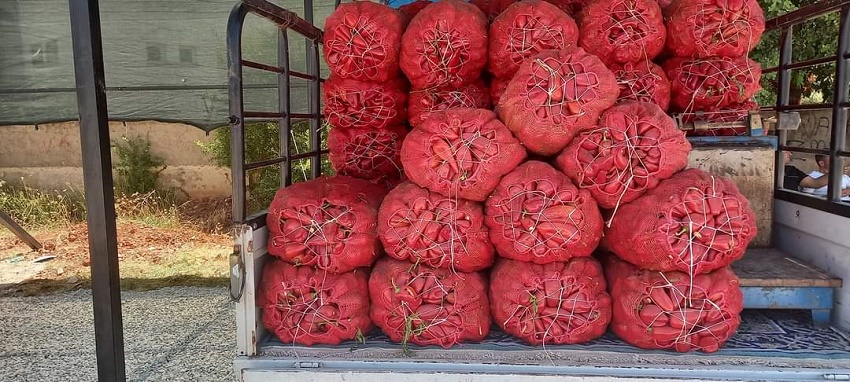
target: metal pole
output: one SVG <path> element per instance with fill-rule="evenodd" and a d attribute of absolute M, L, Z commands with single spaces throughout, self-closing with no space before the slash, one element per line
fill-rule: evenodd
<path fill-rule="evenodd" d="M 844 159 L 838 156 L 838 152 L 844 151 L 846 142 L 847 124 L 847 112 L 843 106 L 848 100 L 848 80 L 850 80 L 850 74 L 848 73 L 847 60 L 844 56 L 850 51 L 850 6 L 845 5 L 840 12 L 840 23 L 834 83 L 835 84 L 832 115 L 832 126 L 830 146 L 830 174 L 828 186 L 828 200 L 835 202 L 841 200 L 842 183 Z"/>
<path fill-rule="evenodd" d="M 278 65 L 282 72 L 278 75 L 279 111 L 283 116 L 279 121 L 280 156 L 287 159 L 280 164 L 282 186 L 288 186 L 292 184 L 290 144 L 291 124 L 291 117 L 292 111 L 290 98 L 291 98 L 290 68 L 289 61 L 289 42 L 287 28 L 281 28 L 278 35 Z"/>
<path fill-rule="evenodd" d="M 122 321 L 112 169 L 101 35 L 98 0 L 69 0 L 77 98 L 80 121 L 82 159 L 87 213 L 88 235 L 91 260 L 91 269 L 98 379 L 102 382 L 126 381 L 124 358 L 123 327 Z"/>
<path fill-rule="evenodd" d="M 318 44 L 320 40 L 313 41 L 306 39 L 306 55 L 307 71 L 312 77 L 309 87 L 309 95 L 308 102 L 309 114 L 312 114 L 310 121 L 310 126 L 312 149 L 314 154 L 311 160 L 311 175 L 313 179 L 318 178 L 321 174 L 322 167 L 321 154 L 322 147 L 321 114 L 321 95 L 319 78 L 321 77 L 319 51 Z M 304 0 L 304 19 L 315 26 L 313 0 Z"/>
<path fill-rule="evenodd" d="M 41 244 L 25 230 L 19 225 L 8 215 L 1 211 L 0 212 L 0 225 L 4 226 L 8 229 L 14 234 L 21 240 L 25 242 L 32 250 L 38 250 L 42 248 Z"/>
<path fill-rule="evenodd" d="M 228 20 L 227 33 L 228 77 L 229 119 L 231 141 L 230 148 L 231 153 L 232 191 L 232 221 L 239 224 L 245 223 L 247 215 L 247 199 L 246 194 L 247 190 L 245 164 L 244 120 L 242 54 L 242 28 L 244 20 L 248 12 L 245 4 L 239 3 L 232 10 Z"/>
<path fill-rule="evenodd" d="M 780 114 L 785 106 L 788 106 L 790 96 L 791 70 L 786 67 L 792 63 L 793 33 L 793 26 L 790 25 L 781 29 L 780 42 L 780 52 L 777 79 L 778 88 L 776 109 L 777 113 L 777 118 L 781 118 Z M 777 151 L 775 159 L 775 188 L 780 189 L 784 188 L 784 166 L 786 165 L 783 152 Z M 778 146 L 781 147 L 785 146 L 787 142 L 787 130 L 778 130 Z"/>

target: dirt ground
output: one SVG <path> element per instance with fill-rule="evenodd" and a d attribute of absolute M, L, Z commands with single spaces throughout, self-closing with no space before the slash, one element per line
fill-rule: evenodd
<path fill-rule="evenodd" d="M 179 223 L 166 226 L 154 226 L 142 221 L 119 218 L 117 222 L 119 266 L 123 289 L 145 289 L 176 285 L 226 285 L 228 256 L 232 250 L 232 239 L 227 229 L 229 225 L 229 203 L 225 201 L 201 201 L 188 203 L 180 208 Z M 87 224 L 83 222 L 65 227 L 41 230 L 30 233 L 44 246 L 40 251 L 33 251 L 20 240 L 5 229 L 0 229 L 0 295 L 29 295 L 52 291 L 58 291 L 87 287 L 90 283 L 90 265 Z"/>

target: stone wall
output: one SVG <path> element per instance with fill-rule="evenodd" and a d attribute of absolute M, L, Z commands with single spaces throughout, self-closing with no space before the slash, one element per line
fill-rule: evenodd
<path fill-rule="evenodd" d="M 73 122 L 32 126 L 0 126 L 0 178 L 11 184 L 25 184 L 31 187 L 44 190 L 60 190 L 70 188 L 82 189 L 83 185 L 79 124 Z M 150 142 L 152 154 L 164 160 L 166 168 L 160 175 L 160 187 L 175 189 L 184 196 L 193 198 L 226 196 L 231 194 L 230 175 L 229 169 L 215 166 L 211 159 L 198 146 L 197 142 L 207 142 L 212 138 L 203 131 L 190 125 L 171 123 L 148 122 L 110 122 L 110 134 L 113 141 L 128 137 L 144 137 Z M 113 164 L 118 161 L 113 152 Z"/>

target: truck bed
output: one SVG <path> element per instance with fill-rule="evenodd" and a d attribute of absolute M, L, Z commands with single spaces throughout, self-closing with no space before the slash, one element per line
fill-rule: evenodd
<path fill-rule="evenodd" d="M 696 368 L 706 368 L 701 373 L 724 373 L 734 370 L 743 374 L 733 374 L 731 378 L 744 379 L 765 373 L 778 373 L 773 377 L 763 377 L 772 381 L 781 377 L 787 380 L 822 380 L 823 374 L 837 373 L 850 376 L 850 335 L 834 328 L 816 328 L 808 312 L 801 310 L 761 310 L 745 309 L 739 331 L 720 351 L 711 354 L 645 350 L 631 346 L 610 333 L 587 344 L 537 347 L 525 345 L 494 327 L 486 340 L 480 343 L 462 345 L 448 350 L 436 347 L 404 346 L 391 342 L 378 329 L 370 332 L 363 343 L 350 341 L 334 346 L 317 346 L 309 347 L 280 342 L 262 327 L 259 310 L 255 305 L 257 278 L 268 255 L 266 251 L 267 228 L 244 226 L 239 245 L 244 251 L 245 267 L 254 271 L 247 274 L 244 294 L 237 305 L 238 333 L 239 356 L 234 363 L 238 376 L 246 370 L 287 370 L 309 368 L 352 370 L 397 370 L 430 368 L 468 372 L 479 367 L 506 368 L 512 372 L 559 374 L 590 373 L 587 369 L 592 364 L 598 375 L 616 375 L 615 369 L 638 367 L 642 370 L 662 370 L 659 375 L 666 376 Z M 744 278 L 760 280 L 759 272 L 749 272 Z M 743 285 L 753 283 L 742 280 Z"/>

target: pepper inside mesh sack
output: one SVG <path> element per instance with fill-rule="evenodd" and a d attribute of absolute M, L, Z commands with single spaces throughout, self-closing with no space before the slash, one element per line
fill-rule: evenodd
<path fill-rule="evenodd" d="M 544 162 L 529 160 L 504 177 L 485 204 L 486 223 L 490 230 L 490 237 L 500 256 L 517 260 L 542 264 L 568 260 L 574 257 L 589 257 L 601 241 L 603 222 L 597 204 L 588 191 L 578 189 L 567 176 Z"/>
<path fill-rule="evenodd" d="M 485 109 L 457 108 L 435 113 L 409 133 L 402 146 L 401 160 L 406 174 L 414 183 L 445 196 L 461 198 L 476 201 L 484 201 L 499 182 L 502 176 L 508 173 L 525 159 L 526 153 L 521 144 L 496 117 L 493 112 Z"/>
<path fill-rule="evenodd" d="M 332 73 L 341 77 L 364 81 L 381 82 L 397 77 L 399 73 L 399 49 L 404 28 L 402 15 L 396 10 L 382 4 L 365 1 L 342 3 L 325 21 L 323 37 L 324 57 Z"/>
<path fill-rule="evenodd" d="M 579 44 L 588 52 L 597 55 L 605 64 L 633 62 L 651 61 L 665 48 L 666 32 L 661 8 L 656 0 L 597 0 L 590 2 L 583 7 L 579 20 L 580 36 Z"/>
<path fill-rule="evenodd" d="M 270 260 L 265 263 L 258 291 L 258 304 L 262 309 L 262 321 L 265 327 L 276 335 L 282 342 L 310 346 L 317 344 L 335 345 L 343 341 L 355 339 L 359 335 L 367 334 L 373 328 L 369 315 L 368 272 L 363 269 L 336 275 L 308 266 L 296 266 L 277 260 Z"/>
<path fill-rule="evenodd" d="M 495 254 L 489 239 L 489 233 L 484 224 L 483 208 L 479 203 L 460 199 L 446 197 L 429 191 L 410 182 L 400 185 L 389 193 L 380 207 L 378 218 L 378 234 L 388 255 L 397 259 L 436 268 L 445 268 L 462 272 L 472 272 L 479 271 L 492 265 Z"/>
<path fill-rule="evenodd" d="M 730 105 L 722 109 L 702 112 L 703 111 L 697 111 L 689 113 L 684 113 L 682 117 L 683 122 L 692 122 L 695 120 L 702 120 L 714 123 L 744 123 L 747 119 L 750 111 L 758 111 L 760 107 L 755 101 L 748 101 L 742 104 L 736 104 Z M 747 127 L 736 127 L 732 128 L 727 128 L 701 131 L 691 130 L 686 133 L 691 136 L 740 136 L 747 135 L 748 131 Z"/>
<path fill-rule="evenodd" d="M 557 154 L 567 145 L 580 130 L 594 125 L 603 111 L 614 105 L 619 92 L 615 76 L 599 59 L 580 48 L 570 48 L 558 51 L 546 51 L 524 62 L 503 93 L 496 110 L 500 118 L 530 152 L 546 156 Z"/>
<path fill-rule="evenodd" d="M 294 184 L 277 192 L 269 208 L 267 223 L 269 231 L 268 250 L 271 255 L 293 264 L 312 266 L 337 274 L 348 272 L 356 268 L 371 265 L 381 252 L 376 230 L 378 209 L 386 190 L 365 180 L 339 175 Z"/>
<path fill-rule="evenodd" d="M 648 190 L 656 187 L 661 180 L 669 178 L 686 167 L 691 146 L 685 135 L 676 126 L 672 118 L 654 103 L 625 101 L 607 110 L 601 117 L 597 127 L 583 131 L 556 159 L 557 166 L 580 187 L 588 190 L 602 208 L 609 209 L 635 200 Z"/>
<path fill-rule="evenodd" d="M 497 77 L 493 77 L 491 80 L 489 89 L 490 93 L 490 97 L 493 105 L 498 105 L 502 95 L 506 89 L 508 84 L 512 78 L 512 77 L 501 78 Z"/>
<path fill-rule="evenodd" d="M 746 57 L 729 58 L 725 57 L 714 57 L 702 59 L 697 59 L 676 57 L 665 62 L 663 66 L 671 85 L 671 90 L 673 105 L 679 110 L 689 112 L 699 110 L 709 111 L 723 108 L 731 105 L 747 102 L 760 90 L 761 65 Z"/>
<path fill-rule="evenodd" d="M 441 0 L 423 9 L 410 23 L 402 38 L 400 58 L 401 68 L 415 89 L 422 89 L 434 87 L 449 86 L 457 88 L 475 81 L 480 77 L 487 60 L 487 22 L 483 13 L 475 6 L 460 0 Z"/>
<path fill-rule="evenodd" d="M 448 348 L 461 343 L 482 341 L 489 333 L 491 322 L 487 292 L 487 282 L 483 274 L 477 273 L 457 273 L 447 269 L 437 269 L 424 266 L 415 266 L 410 263 L 384 257 L 376 263 L 369 280 L 369 291 L 371 298 L 370 316 L 375 324 L 394 342 L 406 344 L 410 343 L 422 346 L 434 345 Z"/>
<path fill-rule="evenodd" d="M 637 347 L 647 349 L 671 349 L 681 353 L 696 350 L 707 352 L 717 352 L 739 327 L 743 302 L 738 277 L 727 267 L 709 273 L 691 276 L 682 272 L 660 272 L 640 269 L 611 255 L 605 263 L 605 271 L 613 301 L 612 331 L 623 340 Z"/>
<path fill-rule="evenodd" d="M 594 258 L 577 258 L 567 262 L 557 262 L 541 265 L 501 258 L 493 268 L 490 279 L 490 304 L 494 322 L 506 332 L 532 345 L 552 345 L 584 343 L 604 335 L 611 318 L 611 298 L 606 290 L 606 284 L 600 264 Z"/>
<path fill-rule="evenodd" d="M 347 175 L 368 180 L 386 179 L 391 181 L 401 179 L 403 175 L 400 159 L 400 153 L 402 142 L 407 133 L 406 126 L 393 126 L 386 129 L 362 128 L 339 129 L 335 128 L 330 131 L 328 138 L 329 157 L 335 171 L 342 175 Z"/>
<path fill-rule="evenodd" d="M 667 21 L 668 36 L 667 47 L 676 57 L 705 57 L 716 56 L 737 57 L 744 56 L 757 46 L 765 28 L 765 16 L 757 0 L 678 0 L 671 3 L 665 10 Z"/>
<path fill-rule="evenodd" d="M 541 0 L 530 0 L 516 3 L 510 6 L 490 24 L 488 71 L 497 77 L 509 78 L 513 76 L 522 63 L 524 59 L 538 54 L 542 51 L 551 49 L 558 50 L 577 45 L 579 32 L 576 22 L 572 18 L 552 4 Z"/>
<path fill-rule="evenodd" d="M 641 61 L 636 63 L 614 64 L 608 66 L 616 76 L 620 91 L 618 101 L 630 100 L 655 103 L 665 111 L 669 108 L 671 96 L 671 86 L 665 72 L 661 67 L 650 61 Z"/>
<path fill-rule="evenodd" d="M 458 88 L 448 87 L 434 88 L 418 90 L 414 90 L 410 91 L 409 112 L 410 117 L 409 119 L 411 126 L 416 127 L 429 117 L 433 112 L 446 110 L 452 108 L 474 108 L 491 109 L 491 104 L 490 99 L 489 90 L 481 79 L 479 81 Z"/>
<path fill-rule="evenodd" d="M 632 202 L 620 206 L 603 239 L 603 246 L 616 254 L 621 258 L 642 268 L 660 271 L 671 271 L 676 270 L 692 274 L 700 274 L 724 267 L 742 257 L 749 243 L 757 234 L 755 215 L 748 201 L 739 191 L 731 180 L 709 174 L 697 169 L 687 169 L 661 182 L 658 186 Z"/>
<path fill-rule="evenodd" d="M 384 82 L 363 82 L 332 75 L 323 83 L 323 96 L 324 114 L 329 124 L 335 128 L 355 128 L 353 127 L 380 129 L 404 123 L 407 118 L 406 104 L 408 99 L 406 82 L 400 76 Z"/>

